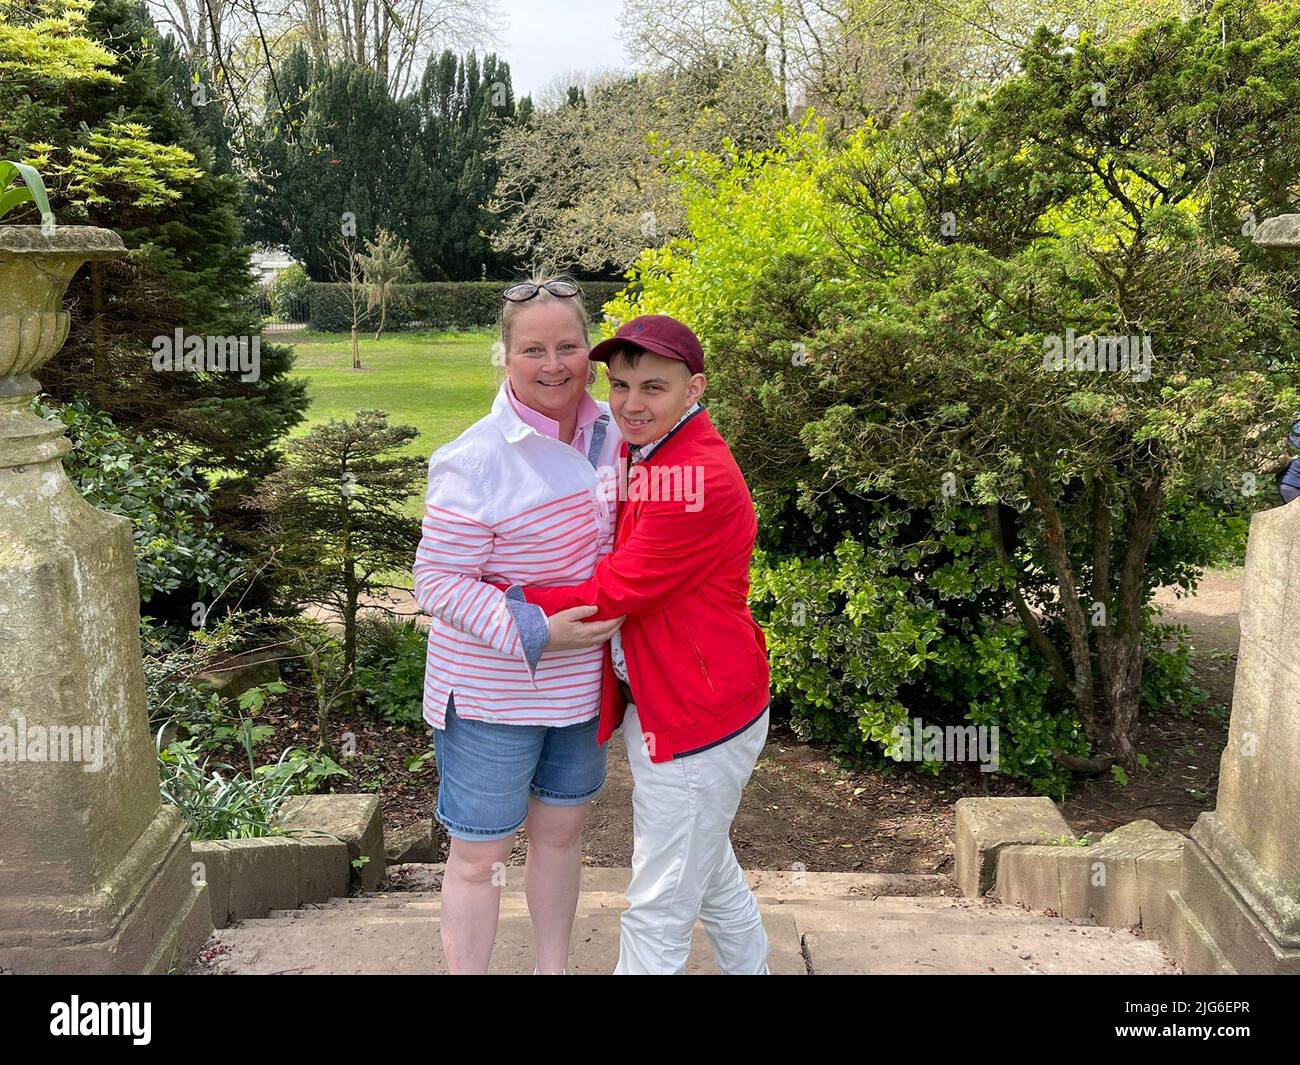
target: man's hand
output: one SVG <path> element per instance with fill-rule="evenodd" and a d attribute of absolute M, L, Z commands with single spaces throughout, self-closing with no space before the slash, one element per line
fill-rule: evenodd
<path fill-rule="evenodd" d="M 550 635 L 547 650 L 585 649 L 598 646 L 608 640 L 621 626 L 625 618 L 621 616 L 616 618 L 588 623 L 580 620 L 596 612 L 598 608 L 594 605 L 583 605 L 560 611 L 547 619 Z"/>

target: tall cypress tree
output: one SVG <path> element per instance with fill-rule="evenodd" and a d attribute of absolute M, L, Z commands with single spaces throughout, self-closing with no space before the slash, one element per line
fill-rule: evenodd
<path fill-rule="evenodd" d="M 381 227 L 400 232 L 401 192 L 410 162 L 416 127 L 412 103 L 392 100 L 383 79 L 366 68 L 346 63 L 312 62 L 301 48 L 295 50 L 277 72 L 285 109 L 273 98 L 254 138 L 253 152 L 259 171 L 251 183 L 248 216 L 249 233 L 261 242 L 286 246 L 316 280 L 331 280 L 337 256 L 337 242 L 347 214 L 358 239 L 373 238 Z"/>
<path fill-rule="evenodd" d="M 407 98 L 392 100 L 382 79 L 367 70 L 344 63 L 312 63 L 300 48 L 277 70 L 283 101 L 270 100 L 254 149 L 261 173 L 253 180 L 249 211 L 249 231 L 259 240 L 288 247 L 316 280 L 331 280 L 343 212 L 353 214 L 358 239 L 372 238 L 386 228 L 410 243 L 418 270 L 425 279 L 477 279 L 485 269 L 495 277 L 514 270 L 514 259 L 493 252 L 489 235 L 497 220 L 484 209 L 496 182 L 496 167 L 489 157 L 500 121 L 512 119 L 516 108 L 508 65 L 494 55 L 457 57 L 450 50 L 429 58 L 417 91 Z"/>

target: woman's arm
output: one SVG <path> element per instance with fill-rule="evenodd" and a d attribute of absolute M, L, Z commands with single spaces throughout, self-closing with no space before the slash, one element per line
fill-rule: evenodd
<path fill-rule="evenodd" d="M 743 513 L 736 499 L 713 499 L 710 507 L 695 511 L 685 510 L 679 502 L 664 501 L 648 502 L 636 529 L 624 543 L 600 560 L 591 578 L 579 585 L 510 587 L 509 594 L 540 606 L 554 623 L 556 615 L 580 605 L 595 605 L 589 624 L 614 617 L 644 617 L 670 609 L 678 598 L 710 579 L 719 556 L 733 541 Z"/>
<path fill-rule="evenodd" d="M 501 590 L 481 580 L 484 565 L 491 556 L 494 538 L 487 478 L 466 456 L 459 455 L 449 459 L 435 454 L 430 463 L 421 539 L 413 566 L 415 596 L 423 612 L 451 627 L 486 644 L 505 655 L 518 656 L 535 668 L 525 653 L 525 633 L 533 645 L 547 633 L 543 617 L 538 630 L 536 615 L 520 611 L 517 619 Z"/>
<path fill-rule="evenodd" d="M 568 632 L 561 640 L 552 640 L 552 630 L 542 609 L 525 601 L 518 593 L 508 597 L 499 587 L 482 580 L 483 566 L 492 555 L 494 506 L 488 496 L 491 485 L 481 469 L 464 455 L 449 459 L 434 455 L 430 467 L 421 539 L 413 567 L 415 596 L 423 612 L 447 625 L 486 644 L 505 655 L 521 657 L 534 674 L 543 650 L 595 646 L 612 634 L 617 625 L 586 626 L 580 637 Z"/>

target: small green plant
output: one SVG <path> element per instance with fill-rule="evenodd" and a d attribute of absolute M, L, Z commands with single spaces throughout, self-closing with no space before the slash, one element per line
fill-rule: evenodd
<path fill-rule="evenodd" d="M 163 747 L 159 732 L 158 752 L 162 799 L 182 811 L 194 840 L 209 840 L 264 837 L 279 834 L 273 820 L 281 804 L 297 791 L 294 778 L 296 771 L 257 775 L 250 779 L 228 764 L 222 763 L 212 768 L 199 757 L 189 741 L 182 741 Z M 283 767 L 290 752 L 286 751 L 276 767 Z"/>
<path fill-rule="evenodd" d="M 390 723 L 421 726 L 423 722 L 422 698 L 425 678 L 427 634 L 410 619 L 392 618 L 377 614 L 367 614 L 358 619 L 358 638 L 356 686 L 366 707 Z"/>
<path fill-rule="evenodd" d="M 435 758 L 435 752 L 431 749 L 417 756 L 406 759 L 405 768 L 412 774 L 418 774 L 428 762 Z"/>
<path fill-rule="evenodd" d="M 1126 771 L 1117 764 L 1111 765 L 1111 774 L 1115 782 L 1121 787 L 1125 787 L 1129 784 L 1130 779 Z"/>
<path fill-rule="evenodd" d="M 157 744 L 162 799 L 182 811 L 194 840 L 253 838 L 288 834 L 274 823 L 279 807 L 293 795 L 312 792 L 322 780 L 348 774 L 329 758 L 296 748 L 286 749 L 275 763 L 255 767 L 250 777 L 229 763 L 208 764 L 188 739 L 163 746 L 164 730 L 160 730 Z M 240 737 L 251 765 L 253 738 L 247 733 Z"/>
<path fill-rule="evenodd" d="M 0 220 L 23 204 L 33 202 L 41 213 L 43 223 L 53 224 L 53 218 L 44 182 L 35 168 L 29 165 L 0 159 Z"/>

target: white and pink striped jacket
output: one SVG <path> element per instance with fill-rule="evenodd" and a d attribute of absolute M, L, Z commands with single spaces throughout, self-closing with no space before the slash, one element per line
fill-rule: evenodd
<path fill-rule="evenodd" d="M 598 714 L 604 648 L 545 652 L 536 659 L 537 645 L 527 649 L 504 593 L 485 581 L 525 585 L 569 585 L 588 580 L 600 558 L 611 550 L 617 493 L 613 484 L 621 438 L 605 404 L 600 402 L 601 416 L 588 434 L 591 444 L 588 455 L 529 426 L 513 408 L 503 382 L 489 414 L 435 453 L 430 460 L 422 538 L 413 569 L 416 599 L 430 619 L 423 716 L 434 728 L 444 728 L 449 695 L 460 717 L 516 724 L 568 725 L 589 720 Z M 534 674 L 526 650 L 537 660 Z"/>

